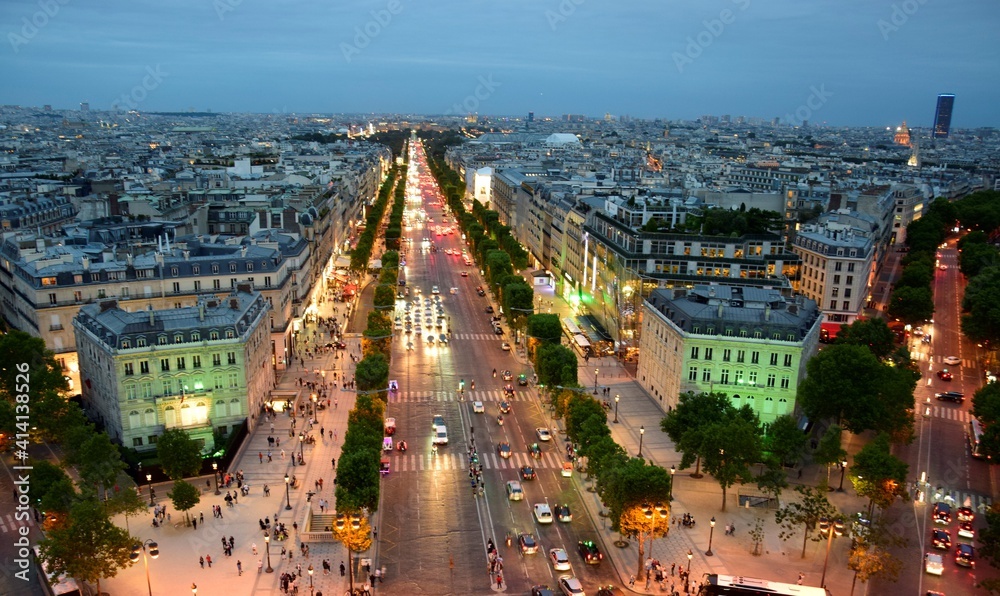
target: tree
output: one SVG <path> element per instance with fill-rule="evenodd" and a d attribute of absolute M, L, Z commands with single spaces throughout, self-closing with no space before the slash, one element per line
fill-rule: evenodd
<path fill-rule="evenodd" d="M 202 463 L 201 450 L 197 443 L 183 430 L 175 428 L 165 430 L 157 441 L 157 454 L 160 460 L 161 468 L 170 479 L 175 480 L 196 474 L 200 470 Z"/>
<path fill-rule="evenodd" d="M 867 444 L 854 458 L 854 464 L 851 469 L 850 476 L 853 485 L 858 494 L 869 499 L 869 515 L 874 505 L 884 510 L 890 506 L 896 498 L 904 498 L 907 494 L 905 487 L 908 470 L 908 465 L 891 454 L 889 436 L 885 433 L 880 433 L 875 439 Z"/>
<path fill-rule="evenodd" d="M 813 461 L 818 464 L 823 465 L 827 467 L 827 484 L 829 484 L 829 480 L 830 467 L 834 464 L 838 464 L 846 460 L 847 453 L 841 446 L 841 438 L 843 430 L 839 425 L 833 424 L 828 427 L 821 438 L 813 455 Z"/>
<path fill-rule="evenodd" d="M 772 454 L 779 464 L 793 464 L 797 462 L 805 450 L 808 440 L 806 434 L 799 429 L 797 423 L 791 415 L 782 415 L 767 425 L 764 441 L 764 450 Z"/>
<path fill-rule="evenodd" d="M 986 526 L 979 530 L 978 537 L 980 545 L 978 549 L 978 553 L 992 563 L 994 567 L 1000 565 L 1000 504 L 994 502 L 986 512 L 985 517 Z"/>
<path fill-rule="evenodd" d="M 578 386 L 578 363 L 576 355 L 572 350 L 559 344 L 540 346 L 536 353 L 534 364 L 539 384 L 545 386 L 561 386 L 574 387 Z"/>
<path fill-rule="evenodd" d="M 338 510 L 355 510 L 366 509 L 371 511 L 377 510 L 379 497 L 379 478 L 380 452 L 376 449 L 360 449 L 342 452 L 337 464 L 337 480 L 335 495 Z"/>
<path fill-rule="evenodd" d="M 997 307 L 996 296 L 1000 295 L 1000 265 L 983 268 L 978 275 L 970 279 L 963 296 L 962 307 L 966 314 L 963 314 L 961 322 L 962 331 L 971 339 L 978 342 L 989 341 L 995 344 L 1000 338 L 1000 311 Z"/>
<path fill-rule="evenodd" d="M 333 536 L 344 545 L 348 552 L 349 585 L 353 594 L 354 578 L 353 572 L 354 566 L 352 558 L 353 553 L 367 551 L 371 546 L 373 541 L 370 525 L 366 517 L 357 513 L 352 513 L 352 523 L 344 523 L 342 527 L 334 527 Z M 357 510 L 340 509 L 340 504 L 338 499 L 338 510 L 342 512 Z M 356 528 L 353 522 L 358 523 Z"/>
<path fill-rule="evenodd" d="M 66 527 L 52 529 L 39 543 L 41 560 L 48 566 L 50 574 L 58 575 L 63 574 L 97 585 L 97 592 L 101 593 L 99 580 L 116 576 L 118 571 L 131 565 L 130 557 L 133 540 L 126 531 L 114 525 L 97 500 L 89 499 L 77 502 L 70 511 L 70 522 Z"/>
<path fill-rule="evenodd" d="M 964 275 L 969 278 L 975 277 L 981 273 L 983 269 L 1000 264 L 1000 253 L 995 247 L 990 244 L 984 243 L 973 243 L 962 249 L 959 260 L 960 271 Z"/>
<path fill-rule="evenodd" d="M 786 541 L 792 537 L 801 528 L 803 532 L 803 538 L 801 558 L 805 558 L 809 531 L 815 528 L 821 518 L 831 519 L 837 514 L 837 510 L 828 500 L 826 487 L 821 485 L 819 488 L 800 485 L 794 490 L 801 496 L 801 501 L 790 503 L 775 512 L 775 522 L 782 528 L 778 535 L 781 540 Z M 813 538 L 815 542 L 823 539 L 818 536 Z"/>
<path fill-rule="evenodd" d="M 200 502 L 200 491 L 197 487 L 190 483 L 180 479 L 176 479 L 173 485 L 173 489 L 166 494 L 170 498 L 175 509 L 185 513 L 185 524 L 189 526 L 190 522 L 187 512 Z"/>
<path fill-rule="evenodd" d="M 382 352 L 375 352 L 364 357 L 357 365 L 355 371 L 355 380 L 358 391 L 376 391 L 383 402 L 387 400 L 387 392 L 389 377 L 389 360 Z"/>
<path fill-rule="evenodd" d="M 980 452 L 992 459 L 1000 459 L 1000 418 L 1000 383 L 988 383 L 976 391 L 973 397 L 973 415 L 983 423 L 984 431 L 980 441 Z"/>
<path fill-rule="evenodd" d="M 603 477 L 607 471 L 622 465 L 630 459 L 624 449 L 613 440 L 610 435 L 606 435 L 593 441 L 582 445 L 580 453 L 588 459 L 587 466 L 589 476 L 593 476 L 599 479 Z"/>
<path fill-rule="evenodd" d="M 146 511 L 148 507 L 145 499 L 141 497 L 137 490 L 130 488 L 115 491 L 111 497 L 104 502 L 105 510 L 106 514 L 110 517 L 120 514 L 125 515 L 126 529 L 128 532 L 128 519 L 130 516 L 137 515 Z"/>
<path fill-rule="evenodd" d="M 528 317 L 528 321 L 526 333 L 528 341 L 529 356 L 533 355 L 540 345 L 559 344 L 562 336 L 562 330 L 558 315 L 554 314 L 536 314 Z"/>
<path fill-rule="evenodd" d="M 98 432 L 86 441 L 72 459 L 80 475 L 81 480 L 95 490 L 98 494 L 106 497 L 108 487 L 114 486 L 119 475 L 127 466 L 121 459 L 121 455 L 117 445 L 111 442 L 110 437 L 104 432 Z"/>
<path fill-rule="evenodd" d="M 606 413 L 603 407 L 597 400 L 586 394 L 577 393 L 575 398 L 571 399 L 566 418 L 566 433 L 573 442 L 578 443 L 584 439 L 583 428 L 584 423 L 592 417 L 598 418 L 602 423 L 606 424 L 607 418 Z"/>
<path fill-rule="evenodd" d="M 65 427 L 66 417 L 79 407 L 63 397 L 70 390 L 65 377 L 52 352 L 46 349 L 44 340 L 19 330 L 15 330 L 9 333 L 0 335 L 0 362 L 5 363 L 0 369 L 0 431 L 10 434 L 31 432 L 31 439 L 58 442 Z M 17 403 L 24 403 L 25 399 L 17 396 L 25 396 L 31 408 L 33 428 L 29 429 L 23 421 L 18 426 L 15 409 Z"/>
<path fill-rule="evenodd" d="M 751 478 L 750 466 L 760 460 L 762 443 L 760 425 L 756 415 L 748 405 L 728 416 L 725 420 L 715 423 L 704 429 L 700 449 L 705 469 L 709 473 L 716 479 L 722 489 L 722 511 L 726 511 L 727 490 L 738 480 Z"/>
<path fill-rule="evenodd" d="M 933 295 L 929 287 L 917 288 L 905 286 L 895 287 L 891 295 L 887 311 L 889 315 L 906 323 L 917 325 L 921 324 L 931 319 L 934 313 Z"/>
<path fill-rule="evenodd" d="M 902 568 L 902 562 L 893 556 L 889 550 L 880 545 L 867 541 L 859 542 L 850 550 L 848 568 L 856 572 L 853 581 L 859 580 L 863 583 L 874 577 L 881 577 L 890 582 L 896 581 Z M 852 593 L 854 586 L 852 581 Z"/>
<path fill-rule="evenodd" d="M 876 317 L 869 319 L 859 319 L 849 325 L 842 327 L 836 336 L 836 343 L 863 346 L 867 347 L 879 361 L 885 361 L 896 350 L 894 333 L 888 326 L 884 319 Z"/>
<path fill-rule="evenodd" d="M 602 481 L 599 488 L 599 494 L 609 509 L 609 517 L 612 521 L 612 529 L 629 536 L 635 536 L 639 543 L 637 577 L 643 579 L 644 565 L 645 541 L 664 536 L 668 533 L 670 524 L 669 505 L 664 504 L 669 502 L 671 479 L 666 470 L 659 466 L 649 465 L 642 458 L 630 458 L 625 465 L 607 470 L 606 481 Z"/>
<path fill-rule="evenodd" d="M 702 430 L 707 427 L 723 419 L 733 408 L 727 396 L 721 393 L 701 393 L 687 392 L 679 396 L 678 405 L 661 420 L 661 428 L 675 444 L 676 449 L 683 453 L 680 469 L 687 469 L 692 463 L 696 463 L 696 469 L 692 476 L 696 478 L 700 477 Z"/>

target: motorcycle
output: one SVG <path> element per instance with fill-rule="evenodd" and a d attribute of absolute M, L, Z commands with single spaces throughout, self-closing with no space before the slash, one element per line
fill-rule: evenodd
<path fill-rule="evenodd" d="M 471 385 L 470 385 L 472 390 L 476 389 L 475 388 L 475 380 L 471 381 Z"/>
<path fill-rule="evenodd" d="M 503 426 L 504 422 L 502 415 L 498 415 L 497 420 L 499 426 Z"/>
<path fill-rule="evenodd" d="M 401 453 L 406 452 L 407 448 L 407 445 L 405 441 L 399 441 L 397 444 L 397 450 L 401 452 Z"/>

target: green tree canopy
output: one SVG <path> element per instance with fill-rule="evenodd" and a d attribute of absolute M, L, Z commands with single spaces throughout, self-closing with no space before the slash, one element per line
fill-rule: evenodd
<path fill-rule="evenodd" d="M 597 400 L 588 395 L 582 393 L 578 393 L 570 400 L 566 418 L 566 430 L 569 437 L 575 444 L 581 442 L 585 437 L 583 431 L 583 426 L 591 417 L 595 417 L 602 423 L 606 424 L 607 417 L 603 407 Z"/>
<path fill-rule="evenodd" d="M 81 481 L 96 491 L 100 488 L 102 492 L 115 485 L 120 473 L 128 466 L 122 461 L 120 451 L 105 432 L 100 432 L 93 435 L 83 444 L 78 452 L 74 454 L 73 461 L 80 475 Z"/>
<path fill-rule="evenodd" d="M 826 486 L 814 487 L 799 485 L 795 489 L 801 500 L 791 502 L 776 511 L 775 516 L 775 521 L 781 528 L 779 536 L 783 541 L 787 541 L 801 529 L 803 533 L 801 558 L 805 558 L 809 531 L 814 529 L 821 518 L 831 519 L 837 514 L 837 510 L 828 500 Z M 817 535 L 813 539 L 817 541 L 823 538 Z"/>
<path fill-rule="evenodd" d="M 726 510 L 728 489 L 738 481 L 750 479 L 752 475 L 750 466 L 761 460 L 762 448 L 762 436 L 760 424 L 751 406 L 747 405 L 737 410 L 730 412 L 723 420 L 712 424 L 702 430 L 700 450 L 705 469 L 709 473 L 716 479 L 722 489 L 722 511 Z"/>
<path fill-rule="evenodd" d="M 639 543 L 637 567 L 637 575 L 642 578 L 645 541 L 666 535 L 669 530 L 669 502 L 671 478 L 664 468 L 653 465 L 647 465 L 643 459 L 631 458 L 623 465 L 606 471 L 598 489 L 603 502 L 607 504 L 613 529 L 625 535 L 637 537 Z"/>
<path fill-rule="evenodd" d="M 981 342 L 986 341 L 993 343 L 1000 341 L 1000 302 L 996 298 L 1000 293 L 1000 266 L 991 266 L 982 269 L 978 275 L 971 279 L 965 289 L 962 305 L 964 312 L 961 322 L 962 331 L 972 340 Z"/>
<path fill-rule="evenodd" d="M 867 347 L 878 360 L 886 361 L 895 350 L 895 337 L 893 332 L 882 318 L 875 317 L 870 319 L 859 319 L 849 325 L 842 327 L 836 336 L 836 343 L 862 346 Z"/>
<path fill-rule="evenodd" d="M 170 479 L 175 480 L 194 475 L 200 470 L 202 465 L 201 450 L 197 443 L 183 430 L 175 428 L 165 430 L 157 441 L 157 453 L 163 471 Z"/>
<path fill-rule="evenodd" d="M 189 482 L 179 479 L 174 481 L 172 490 L 166 494 L 170 498 L 175 509 L 185 513 L 185 520 L 189 519 L 188 512 L 199 503 L 201 494 L 198 488 Z"/>
<path fill-rule="evenodd" d="M 677 406 L 661 420 L 661 429 L 666 433 L 682 456 L 679 469 L 685 469 L 697 462 L 695 476 L 700 475 L 702 444 L 705 429 L 723 420 L 735 410 L 725 393 L 702 393 L 688 392 L 680 395 Z"/>
<path fill-rule="evenodd" d="M 804 453 L 808 440 L 806 434 L 798 428 L 796 420 L 790 415 L 782 415 L 767 425 L 763 446 L 764 450 L 770 453 L 782 464 L 795 464 Z"/>
<path fill-rule="evenodd" d="M 858 495 L 869 499 L 870 504 L 885 510 L 898 498 L 906 498 L 906 478 L 908 471 L 908 465 L 891 454 L 889 436 L 885 433 L 880 433 L 877 437 L 866 445 L 854 458 L 854 462 L 849 475 Z"/>
<path fill-rule="evenodd" d="M 379 475 L 380 454 L 377 449 L 357 449 L 359 450 L 343 451 L 337 463 L 337 482 L 335 492 L 336 503 L 338 510 L 346 510 L 353 511 L 365 508 L 373 512 L 377 510 L 379 497 Z"/>
<path fill-rule="evenodd" d="M 576 355 L 573 351 L 559 344 L 543 345 L 536 351 L 535 368 L 539 384 L 546 386 L 561 386 L 574 387 L 578 386 L 578 363 Z"/>
<path fill-rule="evenodd" d="M 76 423 L 82 421 L 78 406 L 64 398 L 69 389 L 68 383 L 52 352 L 46 349 L 44 341 L 19 330 L 0 335 L 0 374 L 0 430 L 9 434 L 30 432 L 32 440 L 60 441 L 69 421 Z M 19 403 L 30 403 L 32 428 L 22 426 L 18 428 L 15 407 Z M 74 412 L 78 415 L 74 418 L 69 418 Z"/>
<path fill-rule="evenodd" d="M 934 313 L 934 306 L 932 293 L 929 287 L 920 288 L 901 286 L 894 289 L 891 295 L 888 307 L 888 315 L 910 324 L 919 325 L 931 319 Z"/>

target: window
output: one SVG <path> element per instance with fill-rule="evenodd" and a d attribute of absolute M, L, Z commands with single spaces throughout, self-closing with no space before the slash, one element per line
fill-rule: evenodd
<path fill-rule="evenodd" d="M 850 310 L 850 302 L 845 300 L 845 301 L 842 302 L 843 307 L 842 309 L 846 311 L 846 310 Z"/>
<path fill-rule="evenodd" d="M 786 354 L 784 357 L 784 366 L 787 367 L 791 367 L 792 365 L 793 358 L 791 354 Z"/>
<path fill-rule="evenodd" d="M 735 373 L 735 380 L 736 384 L 741 385 L 745 384 L 744 383 L 744 371 L 738 369 Z"/>
<path fill-rule="evenodd" d="M 192 358 L 192 367 L 195 368 L 201 368 L 201 359 L 200 355 L 193 355 Z"/>
<path fill-rule="evenodd" d="M 738 350 L 737 353 L 737 363 L 744 363 L 745 361 L 745 350 Z"/>
<path fill-rule="evenodd" d="M 147 399 L 152 397 L 152 382 L 144 382 L 140 384 L 140 396 Z"/>
<path fill-rule="evenodd" d="M 213 274 L 218 274 L 219 272 L 219 268 L 218 264 L 214 264 L 211 266 L 211 270 Z"/>
<path fill-rule="evenodd" d="M 173 282 L 172 285 L 172 289 L 173 293 L 180 293 L 180 283 L 178 282 Z"/>
<path fill-rule="evenodd" d="M 158 441 L 158 436 L 156 435 L 152 435 L 148 437 L 148 443 L 151 445 L 156 445 Z"/>
<path fill-rule="evenodd" d="M 229 388 L 238 388 L 238 373 L 234 372 L 230 372 L 228 375 L 228 384 Z"/>
<path fill-rule="evenodd" d="M 177 370 L 185 370 L 186 366 L 185 357 L 178 357 L 177 360 Z"/>
<path fill-rule="evenodd" d="M 198 292 L 199 291 L 201 290 L 201 281 L 199 280 L 195 280 L 194 283 L 194 291 Z"/>
<path fill-rule="evenodd" d="M 174 338 L 174 342 L 175 344 L 179 343 L 183 343 L 184 339 L 182 334 L 175 334 Z"/>
<path fill-rule="evenodd" d="M 211 331 L 210 334 L 210 340 L 214 341 L 219 339 L 220 337 L 218 331 Z"/>
<path fill-rule="evenodd" d="M 130 349 L 131 345 L 131 342 L 127 339 L 123 339 L 121 343 L 121 349 Z"/>
<path fill-rule="evenodd" d="M 192 266 L 192 273 L 195 275 L 199 275 L 200 273 L 200 266 L 196 265 Z"/>
<path fill-rule="evenodd" d="M 837 287 L 833 287 L 832 290 L 832 297 L 836 298 L 839 297 L 839 288 Z"/>
<path fill-rule="evenodd" d="M 179 275 L 179 271 L 177 267 L 171 267 L 171 275 L 176 277 L 177 276 Z"/>
<path fill-rule="evenodd" d="M 271 287 L 271 277 L 269 276 L 265 276 L 264 281 L 264 286 L 267 287 Z"/>
<path fill-rule="evenodd" d="M 770 365 L 773 366 L 777 366 L 778 362 L 778 355 L 779 354 L 774 353 L 770 354 Z"/>
<path fill-rule="evenodd" d="M 229 269 L 231 273 L 235 273 L 237 269 L 237 267 L 236 263 L 230 263 L 229 268 Z"/>
<path fill-rule="evenodd" d="M 833 283 L 837 285 L 839 285 L 841 282 L 841 277 L 840 275 L 836 275 L 835 274 Z"/>
<path fill-rule="evenodd" d="M 748 333 L 746 329 L 741 328 L 739 332 L 739 336 L 744 338 L 748 336 Z"/>
<path fill-rule="evenodd" d="M 758 374 L 757 371 L 749 371 L 748 374 L 748 380 L 749 384 L 754 385 L 758 384 L 757 383 Z"/>
<path fill-rule="evenodd" d="M 853 285 L 854 281 L 853 280 L 853 276 L 846 276 L 846 284 L 849 285 Z"/>
<path fill-rule="evenodd" d="M 143 445 L 143 438 L 139 437 L 133 437 L 132 442 L 132 446 L 135 447 L 139 447 Z"/>
<path fill-rule="evenodd" d="M 200 332 L 196 331 L 192 331 L 194 332 L 191 332 L 191 341 L 193 342 L 200 341 Z"/>
<path fill-rule="evenodd" d="M 839 271 L 838 272 L 842 270 L 842 262 L 836 262 L 834 267 L 835 271 Z"/>
<path fill-rule="evenodd" d="M 712 360 L 713 356 L 713 348 L 709 347 L 706 347 L 705 352 L 705 360 Z"/>
<path fill-rule="evenodd" d="M 134 383 L 129 383 L 125 385 L 125 390 L 126 396 L 128 400 L 133 400 L 137 399 L 138 394 L 137 387 Z"/>
<path fill-rule="evenodd" d="M 57 304 L 57 295 L 54 293 L 50 293 L 48 294 L 49 302 L 52 306 L 53 305 Z"/>
<path fill-rule="evenodd" d="M 691 351 L 691 359 L 699 359 L 699 347 L 697 346 L 692 346 Z"/>
<path fill-rule="evenodd" d="M 213 279 L 213 289 L 216 290 L 220 290 L 221 288 L 221 283 L 219 279 Z"/>
<path fill-rule="evenodd" d="M 247 262 L 246 264 L 246 268 L 247 272 L 252 272 L 254 271 L 254 267 L 252 262 Z"/>
<path fill-rule="evenodd" d="M 217 353 L 212 355 L 213 366 L 220 366 L 221 364 L 221 355 Z"/>
<path fill-rule="evenodd" d="M 228 352 L 227 355 L 227 363 L 231 365 L 236 364 L 236 356 L 235 352 Z"/>
<path fill-rule="evenodd" d="M 711 383 L 711 369 L 707 368 L 705 368 L 702 372 L 702 382 L 705 383 Z"/>
<path fill-rule="evenodd" d="M 74 299 L 77 303 L 78 302 L 82 301 L 82 292 L 80 291 L 74 291 Z"/>
<path fill-rule="evenodd" d="M 850 298 L 852 293 L 852 288 L 845 288 L 844 295 L 845 298 Z"/>
<path fill-rule="evenodd" d="M 723 356 L 722 361 L 727 362 L 731 361 L 731 349 L 724 349 L 723 352 Z"/>
<path fill-rule="evenodd" d="M 790 381 L 789 377 L 785 376 L 783 376 L 781 380 L 781 389 L 788 389 L 790 385 Z"/>
<path fill-rule="evenodd" d="M 725 331 L 725 336 L 730 337 L 734 336 L 733 335 L 733 329 L 731 328 L 726 328 Z"/>
<path fill-rule="evenodd" d="M 729 384 L 730 373 L 729 369 L 722 369 L 721 372 L 720 378 L 720 382 L 723 384 Z"/>
<path fill-rule="evenodd" d="M 759 364 L 759 360 L 760 352 L 758 351 L 755 351 L 751 352 L 751 363 L 754 364 Z"/>
<path fill-rule="evenodd" d="M 776 375 L 773 373 L 769 373 L 767 377 L 767 387 L 770 388 L 774 388 L 776 383 Z"/>
<path fill-rule="evenodd" d="M 221 374 L 214 374 L 213 377 L 214 389 L 223 389 L 223 378 Z"/>
<path fill-rule="evenodd" d="M 158 337 L 158 344 L 161 345 L 167 345 L 167 337 L 164 335 L 162 335 Z"/>
<path fill-rule="evenodd" d="M 169 359 L 165 358 L 161 358 L 161 371 L 166 372 L 170 371 L 170 364 Z"/>
<path fill-rule="evenodd" d="M 145 375 L 150 373 L 149 364 L 150 363 L 146 360 L 142 360 L 139 364 L 140 364 L 140 373 Z"/>
<path fill-rule="evenodd" d="M 165 379 L 162 381 L 163 393 L 164 396 L 172 396 L 174 392 L 174 384 L 172 379 Z"/>
<path fill-rule="evenodd" d="M 146 341 L 145 337 L 140 337 L 136 339 L 137 347 L 146 347 Z"/>
<path fill-rule="evenodd" d="M 128 362 L 124 363 L 124 374 L 127 376 L 133 376 L 134 374 L 134 364 L 131 362 Z"/>
<path fill-rule="evenodd" d="M 848 272 L 854 272 L 855 270 L 855 263 L 848 263 Z M 856 256 L 856 250 L 852 250 L 851 253 L 851 257 Z"/>
<path fill-rule="evenodd" d="M 235 333 L 233 329 L 227 329 L 226 331 L 226 335 L 227 339 L 232 339 L 235 337 Z"/>
<path fill-rule="evenodd" d="M 129 293 L 129 288 L 126 286 L 122 286 L 121 289 L 120 295 L 124 298 L 128 298 L 130 294 Z"/>
<path fill-rule="evenodd" d="M 692 382 L 696 382 L 698 377 L 698 367 L 693 366 L 689 368 L 689 375 L 688 380 Z"/>

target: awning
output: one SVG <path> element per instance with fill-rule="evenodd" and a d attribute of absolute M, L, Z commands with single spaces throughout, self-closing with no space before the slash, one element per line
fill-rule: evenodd
<path fill-rule="evenodd" d="M 357 290 L 357 285 L 353 284 L 346 284 L 343 289 L 343 293 L 346 295 L 352 295 L 356 294 Z"/>
<path fill-rule="evenodd" d="M 831 341 L 836 338 L 843 325 L 839 323 L 821 323 L 821 330 L 820 335 L 822 340 Z"/>
<path fill-rule="evenodd" d="M 335 267 L 339 268 L 343 268 L 345 269 L 349 268 L 351 264 L 351 260 L 349 256 L 345 256 L 341 255 L 336 258 L 335 263 Z"/>

